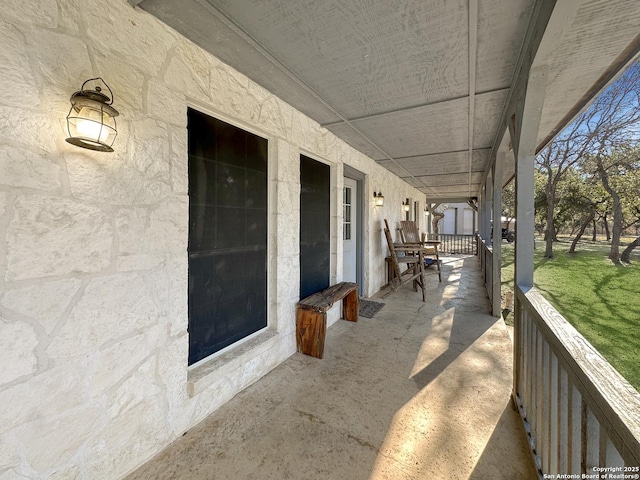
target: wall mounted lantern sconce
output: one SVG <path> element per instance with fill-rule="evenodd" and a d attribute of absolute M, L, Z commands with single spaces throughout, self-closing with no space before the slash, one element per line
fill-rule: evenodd
<path fill-rule="evenodd" d="M 375 200 L 374 201 L 374 205 L 377 206 L 384 206 L 384 197 L 382 194 L 382 192 L 377 192 L 377 194 L 374 190 L 373 195 Z"/>
<path fill-rule="evenodd" d="M 102 152 L 114 152 L 112 146 L 117 135 L 116 122 L 115 118 L 120 114 L 112 105 L 113 94 L 110 88 L 102 78 L 98 77 L 87 80 L 83 83 L 80 90 L 74 93 L 70 99 L 71 107 L 67 116 L 67 126 L 69 137 L 65 141 L 76 146 Z M 103 93 L 101 86 L 96 86 L 94 90 L 85 90 L 85 85 L 93 80 L 102 82 L 110 94 L 111 98 Z"/>
<path fill-rule="evenodd" d="M 410 202 L 408 197 L 406 200 L 407 201 L 402 202 L 403 207 L 403 211 L 408 212 L 410 211 Z"/>

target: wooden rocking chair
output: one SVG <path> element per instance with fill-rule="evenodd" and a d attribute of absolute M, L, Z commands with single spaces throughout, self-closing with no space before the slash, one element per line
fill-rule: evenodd
<path fill-rule="evenodd" d="M 407 282 L 413 281 L 414 291 L 417 291 L 418 284 L 422 291 L 422 300 L 426 302 L 426 295 L 424 275 L 424 259 L 422 249 L 409 246 L 403 246 L 394 245 L 387 220 L 385 219 L 385 225 L 384 232 L 389 249 L 392 266 L 395 274 L 389 282 L 390 291 L 382 296 L 385 297 L 394 292 Z M 406 265 L 407 269 L 402 273 L 400 269 L 400 264 Z M 403 252 L 405 256 L 398 256 L 396 252 Z"/>
<path fill-rule="evenodd" d="M 424 258 L 428 260 L 431 259 L 433 263 L 435 263 L 439 279 L 439 282 L 442 282 L 441 275 L 441 266 L 438 251 L 438 244 L 441 242 L 433 241 L 427 241 L 424 232 L 421 236 L 415 222 L 416 221 L 401 221 L 400 236 L 404 245 L 414 246 L 422 249 Z"/>

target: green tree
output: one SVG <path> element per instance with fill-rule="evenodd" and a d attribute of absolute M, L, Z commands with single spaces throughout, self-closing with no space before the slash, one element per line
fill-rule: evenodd
<path fill-rule="evenodd" d="M 570 171 L 588 157 L 595 161 L 596 170 L 603 185 L 612 198 L 613 208 L 612 251 L 610 257 L 616 262 L 619 258 L 619 253 L 614 245 L 619 243 L 622 221 L 621 205 L 614 188 L 609 183 L 610 168 L 602 162 L 609 154 L 621 145 L 628 145 L 630 140 L 638 137 L 636 130 L 640 121 L 640 63 L 636 62 L 629 67 L 616 81 L 597 97 L 591 106 L 583 112 L 545 148 L 539 153 L 536 159 L 539 171 L 545 175 L 546 212 L 545 229 L 545 257 L 553 259 L 553 245 L 556 229 L 554 218 L 558 189 L 561 179 Z"/>
<path fill-rule="evenodd" d="M 431 219 L 432 231 L 435 236 L 439 235 L 439 223 L 445 216 L 444 212 L 448 207 L 449 204 L 434 203 L 436 204 L 427 204 L 426 207 L 427 212 L 431 215 Z"/>
<path fill-rule="evenodd" d="M 584 113 L 585 119 L 584 128 L 593 139 L 590 153 L 586 160 L 594 165 L 594 170 L 601 182 L 603 187 L 612 198 L 612 219 L 610 259 L 615 263 L 620 263 L 620 239 L 624 225 L 623 196 L 625 195 L 624 186 L 627 182 L 622 179 L 627 172 L 636 168 L 638 161 L 638 151 L 637 146 L 640 135 L 640 63 L 635 62 L 609 87 L 597 97 L 592 107 Z"/>
<path fill-rule="evenodd" d="M 506 227 L 509 231 L 511 229 L 510 224 L 514 220 L 516 215 L 515 204 L 515 181 L 512 180 L 504 187 L 502 193 L 502 197 L 501 216 L 506 217 Z"/>
<path fill-rule="evenodd" d="M 546 219 L 547 205 L 546 190 L 545 186 L 546 182 L 546 177 L 537 168 L 534 172 L 534 197 L 535 219 L 535 229 L 538 235 L 543 235 L 546 228 Z"/>
<path fill-rule="evenodd" d="M 628 228 L 635 227 L 636 234 L 638 234 L 640 225 L 640 197 L 637 195 L 640 190 L 640 149 L 636 148 L 631 161 L 625 170 L 623 176 L 625 185 L 622 200 L 623 214 L 625 223 L 624 228 Z M 640 245 L 640 235 L 635 240 L 628 245 L 623 251 L 620 258 L 621 262 L 630 263 L 630 256 L 632 251 Z"/>
<path fill-rule="evenodd" d="M 580 172 L 575 171 L 571 177 L 571 194 L 567 196 L 566 200 L 571 203 L 574 217 L 574 225 L 576 232 L 568 252 L 575 253 L 577 245 L 582 236 L 589 225 L 594 225 L 594 236 L 595 234 L 595 220 L 601 214 L 602 208 L 606 208 L 608 201 L 608 196 L 602 187 L 595 179 L 583 176 Z"/>
<path fill-rule="evenodd" d="M 581 116 L 574 122 L 543 150 L 539 154 L 536 159 L 539 171 L 545 175 L 546 216 L 545 221 L 545 250 L 544 257 L 553 259 L 553 242 L 556 238 L 556 226 L 554 217 L 559 184 L 564 175 L 573 168 L 588 151 L 590 140 L 583 132 L 582 128 L 583 118 Z"/>

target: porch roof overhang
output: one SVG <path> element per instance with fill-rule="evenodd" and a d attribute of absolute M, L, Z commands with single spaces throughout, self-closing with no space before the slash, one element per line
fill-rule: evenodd
<path fill-rule="evenodd" d="M 425 194 L 428 202 L 463 200 L 478 196 L 498 151 L 510 148 L 504 134 L 515 109 L 515 101 L 526 86 L 522 73 L 528 71 L 544 36 L 553 36 L 554 48 L 545 53 L 549 72 L 537 139 L 540 150 L 593 99 L 640 50 L 640 4 L 635 0 L 564 0 L 560 2 L 536 0 L 454 0 L 427 2 L 420 0 L 389 1 L 279 0 L 264 2 L 253 0 L 129 0 L 130 4 L 142 8 L 313 119 L 340 138 Z M 549 20 L 556 4 L 568 10 L 560 24 L 548 29 Z M 515 166 L 512 154 L 503 169 L 503 184 L 513 177 Z"/>

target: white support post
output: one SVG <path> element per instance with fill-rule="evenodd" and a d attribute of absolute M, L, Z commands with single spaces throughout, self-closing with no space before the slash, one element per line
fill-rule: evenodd
<path fill-rule="evenodd" d="M 493 207 L 492 211 L 493 223 L 492 246 L 492 271 L 493 291 L 492 312 L 494 316 L 500 316 L 502 312 L 501 303 L 501 250 L 502 242 L 501 227 L 502 205 L 502 181 L 504 173 L 505 153 L 498 150 L 492 173 L 493 193 Z"/>
<path fill-rule="evenodd" d="M 562 2 L 549 2 L 549 7 L 553 3 L 553 9 L 546 25 L 529 71 L 524 98 L 516 112 L 515 124 L 509 125 L 516 155 L 516 241 L 515 264 L 515 283 L 525 289 L 533 286 L 534 219 L 534 169 L 538 130 L 547 84 L 549 65 L 557 48 L 573 21 L 581 4 L 581 0 L 568 0 Z"/>
<path fill-rule="evenodd" d="M 508 126 L 516 164 L 516 221 L 515 268 L 514 345 L 513 368 L 513 398 L 517 405 L 521 399 L 528 414 L 536 411 L 535 388 L 528 380 L 532 372 L 530 350 L 531 340 L 527 337 L 532 333 L 529 327 L 531 319 L 524 309 L 522 292 L 527 292 L 533 285 L 534 255 L 534 167 L 540 118 L 547 86 L 548 68 L 561 41 L 572 24 L 582 0 L 568 0 L 561 2 L 551 0 L 536 2 L 532 16 L 533 22 L 528 30 L 520 61 L 519 73 L 509 94 L 509 107 L 505 111 L 504 123 Z M 547 447 L 540 444 L 540 451 Z M 535 442 L 540 442 L 541 438 L 535 438 Z"/>
<path fill-rule="evenodd" d="M 481 187 L 478 198 L 478 230 L 475 242 L 476 240 L 477 253 L 480 263 L 481 271 L 484 279 L 486 277 L 486 268 L 485 262 L 486 256 L 484 252 L 484 242 L 486 237 L 485 192 L 484 183 Z"/>
<path fill-rule="evenodd" d="M 518 110 L 514 122 L 509 126 L 516 156 L 516 235 L 515 258 L 515 283 L 525 291 L 533 286 L 534 242 L 534 219 L 535 215 L 534 204 L 534 170 L 538 128 L 545 94 L 548 71 L 547 64 L 531 69 L 524 102 Z"/>
<path fill-rule="evenodd" d="M 484 235 L 484 224 L 483 199 L 484 195 L 483 188 L 481 188 L 478 197 L 477 201 L 478 207 L 477 205 L 478 213 L 478 233 L 481 239 Z"/>
<path fill-rule="evenodd" d="M 491 229 L 493 218 L 493 177 L 491 174 L 487 179 L 484 188 L 486 201 L 485 202 L 485 209 L 484 213 L 485 217 L 485 224 L 486 234 L 485 241 L 487 245 L 492 245 L 491 233 Z M 494 230 L 496 225 L 493 225 Z"/>
<path fill-rule="evenodd" d="M 481 226 L 480 233 L 482 240 L 486 242 L 488 238 L 489 234 L 489 228 L 488 210 L 489 212 L 488 203 L 489 199 L 488 197 L 487 184 L 486 181 L 482 188 L 480 202 L 479 210 Z"/>
<path fill-rule="evenodd" d="M 483 191 L 482 186 L 478 194 L 477 203 L 478 225 L 477 232 L 482 239 L 484 231 L 484 224 L 483 201 Z"/>

